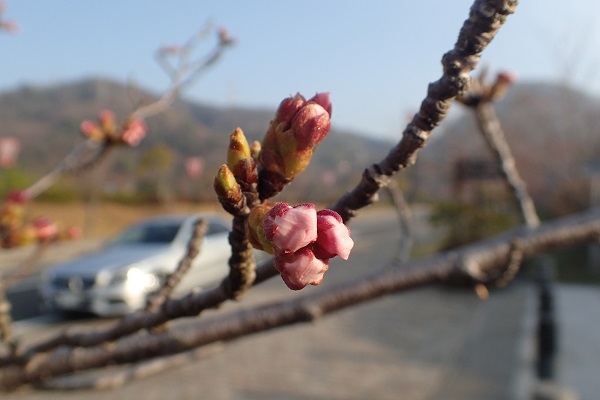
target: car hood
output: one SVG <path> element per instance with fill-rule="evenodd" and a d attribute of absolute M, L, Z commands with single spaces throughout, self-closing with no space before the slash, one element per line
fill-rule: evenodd
<path fill-rule="evenodd" d="M 86 275 L 90 275 L 95 274 L 101 271 L 116 271 L 128 265 L 146 260 L 167 253 L 170 249 L 170 245 L 121 245 L 107 248 L 66 263 L 55 266 L 52 271 L 59 274 L 67 274 L 82 273 Z"/>

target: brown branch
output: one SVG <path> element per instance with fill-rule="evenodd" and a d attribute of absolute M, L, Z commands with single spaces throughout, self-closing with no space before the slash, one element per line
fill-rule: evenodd
<path fill-rule="evenodd" d="M 404 269 L 388 268 L 352 281 L 332 286 L 327 290 L 285 301 L 259 306 L 209 318 L 194 320 L 171 331 L 153 335 L 143 334 L 125 338 L 111 345 L 82 349 L 59 348 L 48 354 L 40 354 L 23 364 L 14 363 L 0 369 L 0 388 L 11 389 L 30 383 L 35 383 L 67 373 L 102 367 L 108 364 L 120 364 L 134 362 L 166 354 L 181 352 L 219 341 L 230 340 L 246 335 L 297 323 L 312 321 L 330 313 L 392 293 L 399 292 L 445 280 L 454 275 L 471 276 L 475 270 L 483 274 L 504 267 L 511 257 L 512 242 L 518 240 L 523 256 L 530 257 L 539 253 L 596 239 L 600 231 L 600 208 L 545 223 L 533 229 L 517 229 L 487 240 L 465 246 L 443 254 L 407 263 Z"/>
<path fill-rule="evenodd" d="M 520 214 L 523 220 L 528 227 L 536 227 L 540 222 L 533 201 L 527 190 L 526 184 L 518 172 L 515 161 L 498 118 L 494 110 L 492 102 L 479 102 L 474 108 L 478 126 L 489 148 L 492 152 L 497 163 L 500 165 L 503 177 L 509 187 L 520 210 Z"/>
<path fill-rule="evenodd" d="M 27 199 L 33 199 L 53 185 L 66 174 L 77 172 L 92 167 L 98 163 L 108 151 L 110 147 L 91 139 L 87 139 L 74 148 L 56 167 L 33 184 L 24 190 Z"/>
<path fill-rule="evenodd" d="M 389 194 L 398 217 L 398 220 L 401 234 L 400 241 L 398 245 L 398 253 L 396 258 L 399 263 L 405 263 L 410 257 L 410 252 L 414 242 L 412 226 L 412 217 L 410 208 L 401 190 L 395 180 L 390 180 L 388 186 L 387 184 L 386 189 Z"/>
<path fill-rule="evenodd" d="M 357 210 L 377 201 L 377 191 L 387 185 L 392 175 L 415 162 L 418 150 L 426 144 L 431 132 L 446 116 L 455 97 L 464 93 L 468 88 L 470 80 L 469 74 L 478 64 L 481 52 L 486 48 L 509 15 L 516 10 L 517 0 L 476 0 L 471 8 L 469 17 L 464 23 L 454 48 L 442 57 L 443 75 L 439 80 L 430 84 L 427 95 L 421 105 L 420 109 L 405 129 L 401 140 L 382 161 L 366 169 L 358 185 L 333 205 L 329 207 L 339 213 L 345 222 L 356 215 Z"/>
<path fill-rule="evenodd" d="M 229 237 L 229 241 L 232 250 L 232 254 L 229 260 L 230 270 L 229 276 L 224 280 L 222 286 L 226 293 L 228 299 L 239 299 L 243 293 L 253 285 L 256 275 L 255 271 L 256 267 L 253 258 L 253 248 L 248 239 L 246 228 L 247 213 L 240 215 L 235 215 L 232 224 L 232 231 Z"/>
<path fill-rule="evenodd" d="M 208 225 L 205 219 L 200 218 L 195 223 L 193 227 L 193 233 L 188 242 L 186 253 L 179 263 L 175 271 L 167 276 L 161 287 L 148 298 L 145 310 L 151 313 L 157 312 L 164 303 L 172 294 L 175 288 L 192 266 L 194 260 L 200 252 L 202 247 L 202 241 L 206 234 Z"/>

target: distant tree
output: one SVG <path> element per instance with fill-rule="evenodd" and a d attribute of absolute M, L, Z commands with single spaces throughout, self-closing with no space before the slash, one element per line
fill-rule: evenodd
<path fill-rule="evenodd" d="M 141 186 L 143 189 L 145 183 L 153 193 L 153 199 L 162 204 L 167 204 L 172 197 L 172 188 L 169 182 L 169 178 L 174 168 L 175 162 L 175 154 L 173 150 L 165 144 L 158 144 L 142 151 L 139 160 L 137 167 L 137 172 L 141 179 Z"/>

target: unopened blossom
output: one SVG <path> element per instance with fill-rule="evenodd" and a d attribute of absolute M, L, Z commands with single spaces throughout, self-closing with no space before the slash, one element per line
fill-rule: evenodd
<path fill-rule="evenodd" d="M 300 289 L 309 284 L 318 286 L 323 280 L 323 274 L 327 271 L 330 259 L 337 256 L 347 260 L 354 243 L 350 237 L 350 230 L 344 225 L 341 216 L 332 210 L 322 210 L 317 213 L 314 204 L 303 204 L 295 206 L 291 206 L 285 203 L 274 203 L 265 202 L 251 210 L 248 219 L 248 228 L 250 241 L 255 248 L 267 251 L 274 254 L 275 258 L 274 263 L 287 286 L 294 290 Z"/>
<path fill-rule="evenodd" d="M 259 191 L 262 198 L 269 198 L 280 192 L 292 180 L 306 169 L 310 162 L 314 149 L 326 136 L 330 129 L 330 120 L 331 104 L 328 93 L 318 93 L 308 101 L 300 94 L 282 100 L 278 108 L 275 117 L 270 123 L 269 128 L 262 142 L 258 160 L 262 168 L 259 174 Z"/>
<path fill-rule="evenodd" d="M 317 226 L 318 236 L 316 241 L 313 245 L 313 250 L 316 256 L 322 259 L 328 259 L 337 256 L 345 260 L 349 259 L 350 252 L 353 247 L 354 243 L 350 236 L 350 229 L 344 224 L 340 215 L 334 211 L 327 209 L 317 212 Z"/>
<path fill-rule="evenodd" d="M 282 253 L 293 253 L 315 241 L 317 238 L 317 214 L 314 204 L 303 204 L 292 207 L 285 203 L 277 203 L 270 211 L 263 223 L 265 236 L 273 245 L 277 252 Z"/>
<path fill-rule="evenodd" d="M 230 137 L 230 141 L 227 152 L 227 165 L 244 191 L 249 190 L 250 186 L 254 184 L 258 181 L 258 175 L 256 161 L 252 156 L 251 149 L 245 136 L 240 128 L 237 128 Z"/>
<path fill-rule="evenodd" d="M 6 197 L 6 201 L 19 204 L 25 204 L 29 199 L 28 195 L 27 194 L 24 190 L 13 190 L 8 193 Z"/>
<path fill-rule="evenodd" d="M 0 30 L 3 30 L 7 32 L 14 33 L 18 31 L 19 27 L 17 23 L 13 21 L 0 21 Z"/>
<path fill-rule="evenodd" d="M 98 120 L 100 124 L 100 128 L 104 131 L 105 134 L 113 135 L 115 128 L 115 118 L 114 113 L 110 110 L 102 110 L 98 116 Z"/>
<path fill-rule="evenodd" d="M 292 122 L 291 129 L 295 138 L 297 150 L 312 149 L 325 138 L 330 129 L 330 116 L 326 109 L 317 103 L 309 102 L 297 112 Z"/>
<path fill-rule="evenodd" d="M 83 134 L 85 136 L 89 138 L 98 142 L 104 142 L 106 137 L 105 133 L 97 123 L 93 121 L 89 120 L 84 120 L 80 125 L 80 130 Z"/>
<path fill-rule="evenodd" d="M 50 240 L 54 238 L 58 235 L 58 228 L 55 222 L 46 217 L 38 217 L 32 222 L 32 226 L 34 227 L 36 234 L 37 239 L 41 241 L 45 241 Z"/>
<path fill-rule="evenodd" d="M 233 174 L 226 164 L 223 164 L 218 171 L 214 180 L 213 187 L 217 195 L 219 201 L 225 210 L 231 213 L 235 213 L 235 210 L 241 205 L 244 198 L 241 187 L 237 182 Z"/>
<path fill-rule="evenodd" d="M 491 101 L 496 101 L 501 99 L 505 94 L 509 87 L 513 85 L 517 80 L 517 76 L 515 73 L 508 71 L 501 71 L 496 75 L 496 79 L 489 89 L 488 98 Z"/>
<path fill-rule="evenodd" d="M 274 262 L 275 268 L 279 271 L 284 281 L 289 288 L 293 290 L 299 290 L 308 285 L 318 285 L 324 281 L 324 273 L 329 269 L 329 261 L 318 259 L 309 247 L 304 247 L 293 253 L 276 255 Z"/>
<path fill-rule="evenodd" d="M 146 125 L 143 120 L 134 118 L 128 121 L 123 128 L 121 135 L 121 141 L 126 144 L 133 147 L 138 145 L 145 136 L 146 134 Z"/>

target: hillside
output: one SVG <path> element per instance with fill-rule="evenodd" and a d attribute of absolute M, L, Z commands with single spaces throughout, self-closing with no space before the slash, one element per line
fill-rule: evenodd
<path fill-rule="evenodd" d="M 179 101 L 165 113 L 148 119 L 149 134 L 138 150 L 122 149 L 109 160 L 103 169 L 105 174 L 102 190 L 114 192 L 131 191 L 144 179 L 151 180 L 148 176 L 140 177 L 139 158 L 146 150 L 160 144 L 167 145 L 174 154 L 173 170 L 165 178 L 172 190 L 176 190 L 179 196 L 191 196 L 197 198 L 212 198 L 212 187 L 213 172 L 223 163 L 229 134 L 240 125 L 250 141 L 261 139 L 275 110 L 268 110 L 237 108 L 222 108 L 186 101 Z M 0 136 L 14 136 L 20 138 L 22 147 L 17 166 L 36 177 L 53 166 L 76 144 L 82 140 L 78 128 L 81 120 L 93 118 L 104 108 L 112 109 L 120 120 L 142 102 L 148 103 L 156 98 L 154 94 L 116 82 L 103 79 L 87 79 L 48 87 L 23 86 L 0 95 Z M 361 171 L 368 163 L 378 160 L 385 154 L 388 144 L 346 132 L 336 131 L 335 126 L 328 138 L 317 150 L 313 162 L 305 174 L 294 183 L 296 190 L 317 200 L 328 201 L 348 189 L 349 182 L 355 182 L 354 173 Z M 184 160 L 192 155 L 204 157 L 206 173 L 196 181 L 186 178 L 184 172 Z M 313 191 L 313 187 L 323 181 L 325 175 L 330 182 L 335 182 L 328 191 Z"/>

